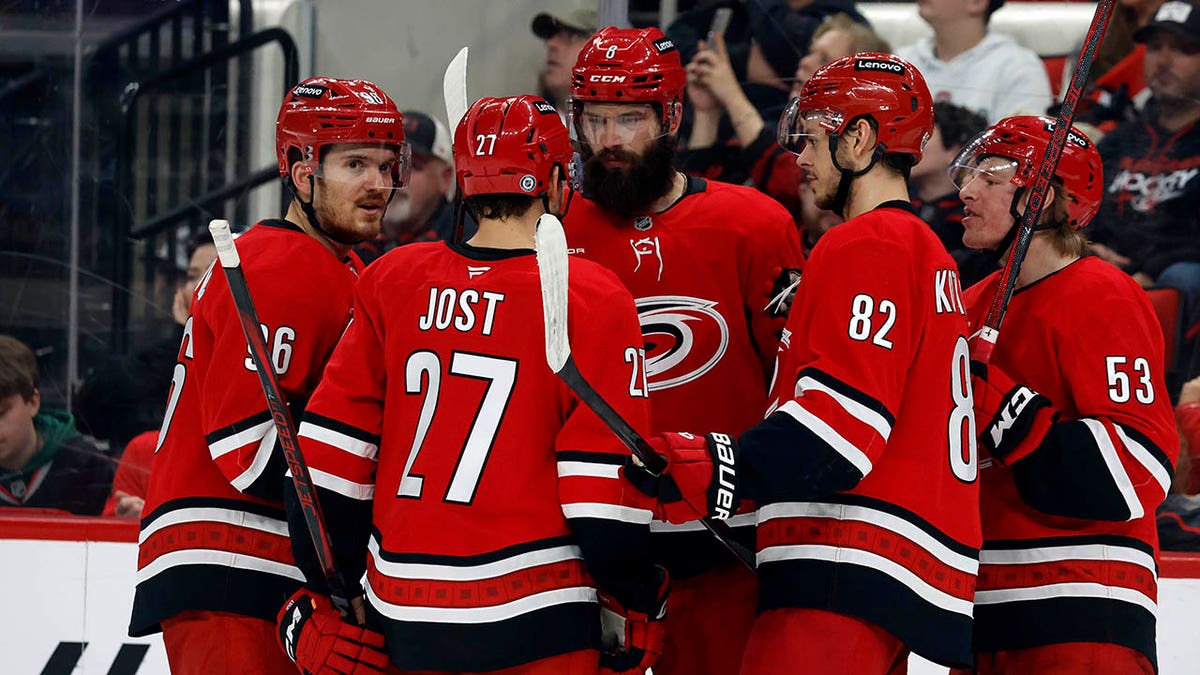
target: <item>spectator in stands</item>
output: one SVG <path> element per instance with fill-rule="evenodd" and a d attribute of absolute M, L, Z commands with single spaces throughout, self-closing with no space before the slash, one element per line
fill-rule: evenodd
<path fill-rule="evenodd" d="M 1182 470 L 1185 453 L 1193 465 L 1196 464 L 1194 453 L 1200 453 L 1200 376 L 1184 383 L 1175 410 L 1176 420 L 1185 443 L 1181 445 L 1181 458 L 1179 472 L 1187 477 L 1185 492 L 1192 494 L 1200 493 L 1200 465 L 1195 466 L 1194 471 L 1186 472 Z M 1190 452 L 1185 452 L 1184 448 L 1191 448 Z"/>
<path fill-rule="evenodd" d="M 100 515 L 113 480 L 113 464 L 107 456 L 79 434 L 69 413 L 41 407 L 37 361 L 31 349 L 19 340 L 7 335 L 0 335 L 0 505 L 64 510 L 79 515 Z"/>
<path fill-rule="evenodd" d="M 1134 40 L 1133 33 L 1148 23 L 1164 0 L 1118 0 L 1103 40 L 1099 46 L 1089 74 L 1088 83 L 1076 114 L 1076 123 L 1092 124 L 1105 133 L 1113 130 L 1119 123 L 1136 118 L 1150 95 L 1144 76 L 1144 46 Z M 1082 41 L 1072 47 L 1063 69 L 1061 90 L 1065 91 L 1075 68 L 1076 58 L 1081 49 Z"/>
<path fill-rule="evenodd" d="M 112 491 L 104 507 L 103 515 L 127 518 L 140 518 L 144 504 L 154 452 L 157 446 L 159 430 L 144 432 L 134 437 L 124 448 L 113 479 Z"/>
<path fill-rule="evenodd" d="M 929 225 L 958 264 L 960 281 L 964 289 L 995 271 L 997 257 L 966 248 L 963 243 L 963 205 L 957 189 L 948 174 L 949 167 L 965 143 L 987 127 L 987 122 L 982 116 L 963 107 L 945 101 L 934 103 L 935 129 L 926 145 L 922 159 L 912 170 L 909 184 L 911 201 L 919 216 Z"/>
<path fill-rule="evenodd" d="M 569 9 L 561 14 L 543 12 L 536 15 L 531 22 L 531 31 L 545 43 L 546 57 L 544 68 L 539 74 L 539 88 L 543 97 L 556 106 L 565 120 L 571 83 L 571 72 L 577 60 L 580 51 L 598 27 L 596 0 L 573 0 Z"/>
<path fill-rule="evenodd" d="M 988 23 L 992 14 L 1003 5 L 1003 0 L 918 0 L 919 15 L 933 28 L 933 36 L 898 49 L 897 54 L 915 65 L 924 74 L 935 101 L 948 101 L 980 113 L 991 123 L 1015 113 L 1044 113 L 1053 101 L 1047 71 L 1039 56 L 1008 36 L 988 32 Z"/>
<path fill-rule="evenodd" d="M 766 119 L 754 105 L 738 82 L 723 38 L 716 36 L 712 46 L 700 40 L 700 48 L 687 67 L 689 82 L 688 95 L 694 115 L 687 150 L 678 153 L 684 172 L 734 182 L 748 182 L 781 202 L 795 215 L 803 213 L 802 197 L 797 195 L 796 188 L 802 181 L 792 155 L 778 146 L 775 137 L 775 119 Z M 864 51 L 890 52 L 890 46 L 867 25 L 842 12 L 826 19 L 814 33 L 809 51 L 793 67 L 796 76 L 788 96 L 796 98 L 803 83 L 819 67 L 835 59 Z M 735 142 L 720 143 L 720 128 L 722 119 L 727 119 L 733 128 Z M 804 220 L 807 230 L 816 220 Z"/>
<path fill-rule="evenodd" d="M 368 264 L 397 246 L 420 241 L 451 240 L 455 229 L 455 211 L 451 203 L 455 182 L 450 133 L 442 122 L 424 112 L 410 110 L 403 112 L 406 138 L 411 146 L 412 166 L 407 186 L 396 191 L 383 219 L 379 236 L 355 246 L 355 252 Z M 473 230 L 467 233 L 464 240 L 473 234 Z"/>
<path fill-rule="evenodd" d="M 1180 290 L 1190 326 L 1200 312 L 1200 86 L 1200 6 L 1196 1 L 1170 0 L 1160 7 L 1153 20 L 1135 33 L 1135 38 L 1146 45 L 1145 75 L 1152 97 L 1141 120 L 1125 123 L 1106 136 L 1098 146 L 1104 161 L 1105 190 L 1102 208 L 1090 231 L 1093 252 L 1133 275 L 1144 287 L 1163 286 Z"/>
<path fill-rule="evenodd" d="M 172 309 L 173 326 L 170 335 L 131 355 L 113 355 L 86 377 L 74 400 L 75 412 L 78 416 L 80 428 L 96 439 L 112 453 L 124 448 L 135 435 L 150 429 L 157 429 L 163 418 L 173 371 L 196 285 L 216 258 L 216 249 L 207 230 L 203 229 L 194 234 L 187 243 L 188 266 L 184 280 L 175 291 Z"/>

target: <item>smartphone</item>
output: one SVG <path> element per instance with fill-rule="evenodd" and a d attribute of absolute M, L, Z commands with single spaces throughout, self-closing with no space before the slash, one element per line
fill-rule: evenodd
<path fill-rule="evenodd" d="M 714 36 L 719 35 L 724 36 L 730 22 L 732 15 L 732 8 L 728 7 L 721 7 L 715 11 L 709 31 L 707 35 L 706 42 L 710 49 L 714 47 Z"/>

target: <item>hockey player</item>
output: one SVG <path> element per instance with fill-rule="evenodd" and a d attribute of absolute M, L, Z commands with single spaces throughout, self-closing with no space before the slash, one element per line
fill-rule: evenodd
<path fill-rule="evenodd" d="M 827 232 L 810 254 L 783 336 L 770 416 L 735 440 L 731 434 L 662 434 L 652 442 L 670 461 L 663 479 L 654 479 L 634 466 L 624 474 L 658 499 L 662 515 L 672 521 L 725 516 L 739 498 L 756 500 L 760 608 L 741 666 L 741 675 L 788 673 L 879 675 L 905 668 L 909 650 L 944 665 L 969 664 L 972 606 L 980 542 L 976 459 L 965 318 L 953 259 L 909 204 L 906 176 L 933 129 L 932 101 L 922 77 L 911 65 L 889 54 L 864 53 L 834 61 L 815 72 L 788 108 L 779 126 L 779 143 L 799 155 L 797 161 L 811 181 L 818 205 L 847 219 Z"/>
<path fill-rule="evenodd" d="M 960 672 L 986 674 L 1125 675 L 1155 672 L 1156 563 L 1158 547 L 1154 513 L 1167 492 L 1179 448 L 1162 370 L 1164 362 L 1162 334 L 1146 295 L 1128 275 L 1095 257 L 1083 257 L 1088 243 L 1079 231 L 1096 212 L 1102 197 L 1101 157 L 1084 133 L 1071 129 L 989 365 L 974 368 L 976 423 L 985 457 L 981 464 L 983 537 L 975 612 L 976 669 Z M 968 142 L 950 169 L 965 205 L 965 245 L 1007 254 L 1054 126 L 1050 118 L 1012 117 L 1000 121 Z M 973 327 L 982 325 L 1002 274 L 998 272 L 970 289 L 964 297 Z"/>
<path fill-rule="evenodd" d="M 763 417 L 787 304 L 773 301 L 794 281 L 803 262 L 795 225 L 784 207 L 752 188 L 689 177 L 672 167 L 687 78 L 675 45 L 658 30 L 609 29 L 599 31 L 582 50 L 573 73 L 571 114 L 584 159 L 583 198 L 574 200 L 564 222 L 574 254 L 600 263 L 614 271 L 634 296 L 647 349 L 647 366 L 655 429 L 744 430 Z M 654 671 L 659 675 L 723 675 L 736 671 L 753 618 L 757 580 L 695 522 L 682 527 L 654 523 L 656 553 L 671 573 L 673 589 L 665 651 Z M 748 547 L 753 543 L 753 515 L 747 513 L 735 519 Z"/>
<path fill-rule="evenodd" d="M 572 152 L 568 132 L 551 104 L 535 96 L 477 100 L 456 128 L 454 148 L 458 184 L 480 229 L 467 243 L 416 243 L 386 253 L 365 271 L 355 291 L 354 319 L 333 356 L 300 426 L 301 440 L 331 526 L 334 552 L 347 579 L 358 579 L 365 569 L 368 624 L 386 635 L 390 662 L 404 671 L 533 675 L 595 675 L 601 643 L 599 599 L 621 627 L 617 649 L 600 658 L 601 672 L 643 672 L 661 649 L 666 578 L 652 562 L 649 540 L 650 511 L 623 507 L 618 468 L 628 455 L 613 435 L 546 365 L 539 277 L 532 246 L 536 222 L 543 213 L 561 213 Z M 574 259 L 570 265 L 570 331 L 577 365 L 599 393 L 638 430 L 649 426 L 640 338 L 632 298 L 612 274 L 594 263 Z M 304 602 L 284 613 L 280 627 L 303 620 Z M 320 571 L 312 571 L 313 589 L 297 596 L 320 594 Z"/>
<path fill-rule="evenodd" d="M 304 577 L 293 562 L 284 510 L 284 459 L 222 268 L 215 266 L 199 283 L 184 332 L 144 505 L 130 636 L 142 636 L 161 630 L 173 674 L 295 673 L 296 668 L 275 643 L 275 617 L 286 600 L 299 588 Z M 294 196 L 284 220 L 262 220 L 238 240 L 243 267 L 285 397 L 291 404 L 302 404 L 312 391 L 350 315 L 352 289 L 361 264 L 350 247 L 377 234 L 392 191 L 403 184 L 408 167 L 402 120 L 393 101 L 369 81 L 312 78 L 290 89 L 279 112 L 276 131 L 280 175 Z M 363 630 L 345 625 L 346 641 L 364 639 Z"/>

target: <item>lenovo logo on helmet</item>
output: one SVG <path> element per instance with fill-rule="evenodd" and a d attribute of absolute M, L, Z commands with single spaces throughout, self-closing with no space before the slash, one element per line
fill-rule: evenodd
<path fill-rule="evenodd" d="M 391 124 L 396 122 L 396 119 L 391 117 L 384 117 L 370 116 L 365 118 L 365 123 Z"/>
<path fill-rule="evenodd" d="M 660 54 L 677 49 L 676 47 L 670 38 L 662 38 L 653 43 L 654 46 Z"/>
<path fill-rule="evenodd" d="M 553 114 L 557 112 L 554 106 L 545 101 L 536 101 L 534 105 L 539 112 L 543 114 Z"/>
<path fill-rule="evenodd" d="M 855 70 L 862 71 L 878 71 L 889 72 L 901 75 L 905 73 L 904 65 L 891 61 L 861 58 L 856 60 L 855 65 Z"/>
<path fill-rule="evenodd" d="M 294 88 L 292 93 L 295 95 L 310 98 L 321 98 L 329 90 L 325 87 L 316 85 L 301 85 Z"/>
<path fill-rule="evenodd" d="M 618 83 L 623 82 L 627 79 L 626 76 L 618 75 L 591 75 L 588 80 L 591 82 Z"/>
<path fill-rule="evenodd" d="M 1085 137 L 1075 133 L 1073 130 L 1069 130 L 1067 136 L 1067 141 L 1078 147 L 1086 150 L 1090 145 L 1090 141 Z M 1056 122 L 1047 122 L 1044 126 L 1045 130 L 1052 134 L 1056 126 Z"/>

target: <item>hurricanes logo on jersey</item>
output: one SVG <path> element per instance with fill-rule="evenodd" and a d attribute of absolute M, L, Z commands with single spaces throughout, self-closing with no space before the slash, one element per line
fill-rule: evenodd
<path fill-rule="evenodd" d="M 725 355 L 729 341 L 729 329 L 724 317 L 715 309 L 718 302 L 686 296 L 651 296 L 637 299 L 636 303 L 643 335 L 646 345 L 646 365 L 649 390 L 654 391 L 666 389 L 694 381 L 713 369 Z"/>

